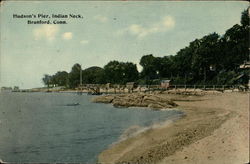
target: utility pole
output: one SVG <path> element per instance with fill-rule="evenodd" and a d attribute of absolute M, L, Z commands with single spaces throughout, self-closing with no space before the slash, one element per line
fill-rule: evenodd
<path fill-rule="evenodd" d="M 206 67 L 204 67 L 204 86 L 206 82 Z"/>
<path fill-rule="evenodd" d="M 79 66 L 80 72 L 79 70 L 80 74 L 80 85 L 79 83 L 80 90 L 80 94 L 82 94 L 82 70 L 81 65 Z"/>
<path fill-rule="evenodd" d="M 80 64 L 80 89 L 82 95 L 82 69 Z"/>
<path fill-rule="evenodd" d="M 82 69 L 80 64 L 80 86 L 82 86 Z"/>
<path fill-rule="evenodd" d="M 185 84 L 186 86 L 187 78 L 187 73 L 185 73 Z"/>

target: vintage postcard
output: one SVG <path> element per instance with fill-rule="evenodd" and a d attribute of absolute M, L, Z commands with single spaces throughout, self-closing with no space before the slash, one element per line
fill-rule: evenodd
<path fill-rule="evenodd" d="M 0 135 L 0 163 L 74 163 L 93 164 L 97 163 L 110 164 L 242 164 L 249 162 L 249 92 L 250 88 L 249 31 L 249 3 L 245 1 L 2 1 L 0 9 Z"/>

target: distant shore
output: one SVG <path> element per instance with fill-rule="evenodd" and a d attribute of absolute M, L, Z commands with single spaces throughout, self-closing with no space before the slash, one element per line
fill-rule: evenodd
<path fill-rule="evenodd" d="M 109 148 L 101 153 L 98 158 L 98 162 L 105 163 L 139 163 L 143 164 L 148 163 L 157 163 L 162 164 L 166 163 L 170 164 L 183 163 L 215 163 L 213 164 L 228 163 L 234 164 L 237 163 L 248 163 L 249 138 L 248 135 L 249 131 L 248 106 L 248 93 L 238 93 L 207 93 L 198 96 L 194 94 L 184 95 L 170 94 L 168 93 L 156 94 L 152 97 L 157 97 L 163 101 L 168 100 L 172 103 L 178 105 L 177 109 L 180 109 L 186 113 L 185 117 L 170 124 L 151 129 L 113 145 Z M 111 102 L 115 100 L 115 104 L 120 104 L 124 105 L 125 101 L 120 98 L 116 99 L 113 97 Z M 124 96 L 126 98 L 131 97 L 135 102 L 141 94 L 132 94 L 128 97 Z M 166 107 L 156 105 L 158 110 Z M 125 106 L 132 105 L 126 103 Z M 152 101 L 150 105 L 154 104 Z M 134 103 L 132 106 L 136 106 Z"/>

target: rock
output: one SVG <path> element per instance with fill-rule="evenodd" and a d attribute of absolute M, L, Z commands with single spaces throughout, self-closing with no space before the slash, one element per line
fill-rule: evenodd
<path fill-rule="evenodd" d="M 111 95 L 106 95 L 108 96 L 98 96 L 93 98 L 92 101 L 92 102 L 99 103 L 111 103 L 114 99 L 115 97 Z"/>
<path fill-rule="evenodd" d="M 92 101 L 92 102 L 105 103 L 111 103 L 116 107 L 147 107 L 152 109 L 157 110 L 165 108 L 170 108 L 178 106 L 171 100 L 167 98 L 163 98 L 159 96 L 155 95 L 147 94 L 123 94 L 121 95 L 110 95 L 95 97 Z"/>
<path fill-rule="evenodd" d="M 154 109 L 154 110 L 158 110 L 163 108 L 164 107 L 158 104 L 149 104 L 148 107 Z"/>

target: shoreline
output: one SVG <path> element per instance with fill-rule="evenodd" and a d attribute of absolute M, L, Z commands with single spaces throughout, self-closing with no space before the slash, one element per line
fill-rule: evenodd
<path fill-rule="evenodd" d="M 232 121 L 237 117 L 239 117 L 239 113 L 231 108 L 227 108 L 219 103 L 223 98 L 224 103 L 228 103 L 228 97 L 233 100 L 239 95 L 245 98 L 249 94 L 239 93 L 225 93 L 221 94 L 198 96 L 194 96 L 162 94 L 156 94 L 163 98 L 167 98 L 172 100 L 177 104 L 179 109 L 185 113 L 185 116 L 175 121 L 170 124 L 159 127 L 149 129 L 115 144 L 113 144 L 101 153 L 98 155 L 98 162 L 121 163 L 161 163 L 159 164 L 168 163 L 178 163 L 178 158 L 173 157 L 187 147 L 194 145 L 197 142 L 211 136 L 216 130 L 221 129 L 221 127 L 224 123 Z M 245 150 L 240 152 L 240 155 L 243 155 L 242 161 L 248 162 L 246 159 L 248 154 Z M 189 159 L 188 155 L 186 155 L 181 162 L 186 163 L 188 159 L 190 163 L 194 163 L 194 161 Z M 213 160 L 205 158 L 201 160 L 205 163 Z M 232 164 L 237 161 L 227 161 L 227 157 L 223 157 L 224 160 Z M 245 143 L 250 141 L 248 140 L 243 144 L 250 145 Z M 248 135 L 244 132 L 245 137 Z M 219 142 L 218 145 L 223 146 Z M 191 150 L 190 153 L 194 151 L 191 148 Z M 223 158 L 219 157 L 213 161 L 215 161 L 219 158 Z M 247 111 L 244 106 L 244 111 Z M 198 154 L 196 158 L 199 158 Z M 171 161 L 167 160 L 171 158 Z"/>
<path fill-rule="evenodd" d="M 132 137 L 136 137 L 136 136 L 146 132 L 150 130 L 159 129 L 164 128 L 171 125 L 173 123 L 185 117 L 187 115 L 183 112 L 178 114 L 177 114 L 174 116 L 172 116 L 168 119 L 157 122 L 150 125 L 146 126 L 133 125 L 124 130 L 122 134 L 121 135 L 118 140 L 111 144 L 109 147 L 119 143 L 122 141 L 123 141 Z M 170 109 L 173 110 L 179 111 L 175 109 Z"/>

